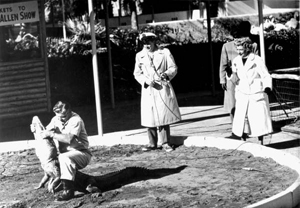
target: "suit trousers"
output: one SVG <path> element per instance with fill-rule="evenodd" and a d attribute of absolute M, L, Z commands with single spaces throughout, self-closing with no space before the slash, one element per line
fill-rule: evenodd
<path fill-rule="evenodd" d="M 170 126 L 168 125 L 164 125 L 166 126 L 152 127 L 151 127 L 147 129 L 149 141 L 149 145 L 153 147 L 161 146 L 164 144 L 169 144 L 170 140 Z"/>
<path fill-rule="evenodd" d="M 74 181 L 76 173 L 77 170 L 85 168 L 90 162 L 91 158 L 92 157 L 90 153 L 84 151 L 73 150 L 66 152 L 59 154 L 58 160 L 59 159 L 61 175 L 61 179 Z"/>

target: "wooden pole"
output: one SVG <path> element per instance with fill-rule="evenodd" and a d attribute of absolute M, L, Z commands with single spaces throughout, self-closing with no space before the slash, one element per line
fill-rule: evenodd
<path fill-rule="evenodd" d="M 98 70 L 97 54 L 96 47 L 95 28 L 94 20 L 95 16 L 93 9 L 93 4 L 92 0 L 88 0 L 89 13 L 90 21 L 91 34 L 92 46 L 92 61 L 93 67 L 94 85 L 95 95 L 96 109 L 97 123 L 98 135 L 103 136 L 102 119 L 101 110 L 100 91 L 99 79 Z"/>
<path fill-rule="evenodd" d="M 110 83 L 111 101 L 112 107 L 114 110 L 115 106 L 114 91 L 113 77 L 112 60 L 111 49 L 109 28 L 109 23 L 108 6 L 108 1 L 106 0 L 104 0 L 105 6 L 105 16 L 106 34 L 106 38 L 107 44 L 109 68 Z"/>
<path fill-rule="evenodd" d="M 264 38 L 264 34 L 263 17 L 263 0 L 258 0 L 258 8 L 259 24 L 260 28 L 259 29 L 260 45 L 260 55 L 262 59 L 263 59 L 265 63 L 266 62 L 265 57 L 265 49 Z"/>
<path fill-rule="evenodd" d="M 210 0 L 209 0 L 204 3 L 206 3 L 207 19 L 207 27 L 208 39 L 210 55 L 210 65 L 212 80 L 212 95 L 215 96 L 215 86 L 214 71 L 214 67 L 213 52 L 212 43 L 211 30 L 211 26 L 210 9 Z"/>
<path fill-rule="evenodd" d="M 62 11 L 63 25 L 63 33 L 64 41 L 66 41 L 67 40 L 66 35 L 66 28 L 65 13 L 65 7 L 64 0 L 62 0 Z"/>
<path fill-rule="evenodd" d="M 119 5 L 118 12 L 118 26 L 121 26 L 121 15 L 122 17 L 121 9 L 122 3 L 121 5 L 121 0 L 118 0 Z"/>
<path fill-rule="evenodd" d="M 151 11 L 152 23 L 155 23 L 155 17 L 154 8 L 154 4 L 152 1 L 151 6 Z"/>
<path fill-rule="evenodd" d="M 46 84 L 46 85 L 47 91 L 46 89 L 47 105 L 47 111 L 50 112 L 51 112 L 52 108 L 51 103 L 51 97 L 50 84 L 50 80 L 49 71 L 47 54 L 46 41 L 46 26 L 44 9 L 44 4 L 45 4 L 44 0 L 41 0 L 40 2 L 41 6 L 38 8 L 42 10 L 39 13 L 41 20 L 39 23 L 40 25 L 41 31 L 40 35 L 41 33 L 41 48 L 43 52 L 43 57 L 42 55 L 45 65 Z"/>

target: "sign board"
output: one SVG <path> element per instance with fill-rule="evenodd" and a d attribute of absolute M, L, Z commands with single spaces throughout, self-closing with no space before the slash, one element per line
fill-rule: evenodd
<path fill-rule="evenodd" d="M 17 24 L 20 23 L 24 23 L 40 21 L 39 20 L 38 4 L 37 1 L 29 1 L 27 2 L 23 2 L 8 4 L 4 4 L 0 5 L 0 26 Z"/>

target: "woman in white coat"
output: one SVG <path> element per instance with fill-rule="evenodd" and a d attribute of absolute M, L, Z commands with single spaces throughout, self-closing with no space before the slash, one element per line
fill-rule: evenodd
<path fill-rule="evenodd" d="M 239 55 L 233 60 L 232 68 L 233 72 L 231 79 L 236 81 L 236 89 L 235 93 L 236 103 L 236 109 L 233 122 L 232 131 L 236 136 L 240 137 L 245 141 L 248 135 L 258 138 L 263 145 L 263 136 L 273 132 L 269 106 L 268 95 L 271 91 L 272 85 L 272 79 L 261 57 L 252 53 L 252 41 L 248 38 L 240 38 L 235 40 L 235 44 Z"/>
<path fill-rule="evenodd" d="M 156 43 L 157 36 L 154 33 L 146 32 L 140 35 L 140 39 L 144 46 L 142 50 L 136 54 L 136 59 L 134 73 L 134 77 L 141 85 L 141 125 L 148 128 L 149 145 L 142 149 L 148 151 L 163 148 L 168 152 L 173 150 L 170 144 L 170 124 L 180 121 L 181 117 L 175 93 L 170 82 L 175 76 L 177 72 L 177 68 L 173 56 L 167 48 L 159 48 Z"/>

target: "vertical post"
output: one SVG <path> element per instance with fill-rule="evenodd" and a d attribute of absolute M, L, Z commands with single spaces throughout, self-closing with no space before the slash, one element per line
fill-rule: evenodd
<path fill-rule="evenodd" d="M 119 5 L 118 12 L 118 25 L 121 26 L 121 15 L 122 17 L 121 9 L 122 3 L 121 5 L 121 0 L 118 0 Z"/>
<path fill-rule="evenodd" d="M 215 96 L 215 86 L 214 73 L 214 69 L 213 52 L 212 43 L 211 30 L 211 26 L 210 9 L 210 0 L 209 0 L 204 3 L 206 3 L 207 17 L 207 25 L 208 41 L 209 45 L 210 59 L 210 64 L 212 80 L 212 95 Z"/>
<path fill-rule="evenodd" d="M 205 11 L 204 5 L 205 3 L 200 0 L 198 5 L 199 7 L 199 18 L 202 18 L 200 19 L 204 18 L 204 9 Z"/>
<path fill-rule="evenodd" d="M 95 17 L 93 9 L 93 4 L 92 0 L 88 0 L 89 13 L 90 21 L 91 34 L 92 46 L 92 63 L 93 67 L 94 85 L 95 95 L 96 109 L 97 123 L 98 135 L 103 136 L 102 119 L 101 111 L 100 92 L 99 80 L 98 71 L 97 55 L 96 46 L 94 19 Z"/>
<path fill-rule="evenodd" d="M 64 41 L 66 41 L 66 28 L 65 23 L 66 25 L 65 18 L 65 7 L 64 0 L 62 0 L 62 11 L 63 25 L 63 33 Z"/>
<path fill-rule="evenodd" d="M 188 1 L 188 19 L 191 20 L 192 18 L 192 14 L 191 3 L 192 2 Z"/>
<path fill-rule="evenodd" d="M 155 8 L 153 1 L 151 4 L 151 11 L 152 23 L 155 23 L 155 17 L 154 6 Z"/>
<path fill-rule="evenodd" d="M 225 15 L 226 17 L 229 16 L 228 11 L 228 4 L 229 0 L 225 0 Z"/>
<path fill-rule="evenodd" d="M 259 29 L 260 45 L 260 55 L 264 62 L 266 62 L 265 56 L 265 52 L 264 35 L 263 18 L 263 0 L 258 0 L 258 8 L 259 24 L 260 28 Z"/>
<path fill-rule="evenodd" d="M 106 0 L 104 0 L 105 8 L 105 16 L 106 34 L 107 47 L 108 53 L 108 61 L 109 69 L 110 83 L 111 101 L 112 107 L 113 109 L 115 108 L 114 91 L 113 76 L 112 61 L 111 48 L 110 39 L 109 26 L 109 22 L 108 5 L 108 1 Z"/>
<path fill-rule="evenodd" d="M 39 12 L 41 18 L 39 24 L 41 32 L 40 31 L 41 41 L 41 46 L 43 57 L 45 67 L 46 83 L 46 87 L 47 109 L 48 112 L 51 112 L 52 109 L 51 104 L 51 97 L 50 84 L 49 71 L 47 54 L 46 43 L 46 28 L 45 17 L 45 13 L 43 12 Z M 44 7 L 45 3 L 44 0 L 41 0 L 40 3 L 39 9 L 40 11 L 44 11 L 45 8 Z"/>

